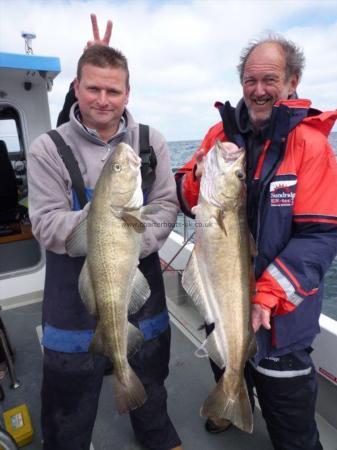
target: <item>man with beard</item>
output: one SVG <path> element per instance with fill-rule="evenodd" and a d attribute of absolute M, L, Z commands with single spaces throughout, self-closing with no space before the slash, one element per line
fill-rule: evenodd
<path fill-rule="evenodd" d="M 204 156 L 214 145 L 217 140 L 233 142 L 246 150 L 247 213 L 250 230 L 255 240 L 258 253 L 254 260 L 256 287 L 252 298 L 251 319 L 258 343 L 258 353 L 246 364 L 246 378 L 253 404 L 252 388 L 255 387 L 260 404 L 274 448 L 278 450 L 322 450 L 314 415 L 317 392 L 316 372 L 310 356 L 312 342 L 319 331 L 319 319 L 322 301 L 323 277 L 337 253 L 337 163 L 327 137 L 337 117 L 337 112 L 321 112 L 310 107 L 311 101 L 298 99 L 296 93 L 304 65 L 304 55 L 295 44 L 278 35 L 270 35 L 252 43 L 243 50 L 238 68 L 243 89 L 243 98 L 234 109 L 229 103 L 216 103 L 222 120 L 210 129 L 196 154 L 176 175 L 179 200 L 185 213 L 191 216 L 191 209 L 197 203 Z M 215 433 L 223 432 L 232 424 L 225 418 L 208 417 L 205 425 L 208 432 Z M 223 372 L 211 361 L 216 382 Z M 205 330 L 210 334 L 214 324 Z"/>

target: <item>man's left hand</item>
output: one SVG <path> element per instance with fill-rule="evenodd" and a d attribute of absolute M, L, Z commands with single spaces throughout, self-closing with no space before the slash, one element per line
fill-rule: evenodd
<path fill-rule="evenodd" d="M 271 329 L 270 321 L 271 311 L 269 308 L 264 308 L 258 304 L 253 304 L 252 307 L 251 316 L 252 326 L 255 334 L 256 333 L 262 325 L 265 329 Z"/>

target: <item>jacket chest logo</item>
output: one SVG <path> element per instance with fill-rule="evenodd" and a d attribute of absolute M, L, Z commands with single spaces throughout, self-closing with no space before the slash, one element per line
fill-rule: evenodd
<path fill-rule="evenodd" d="M 290 207 L 294 205 L 295 193 L 295 189 L 297 180 L 280 180 L 271 182 L 270 187 L 270 203 L 272 207 Z"/>

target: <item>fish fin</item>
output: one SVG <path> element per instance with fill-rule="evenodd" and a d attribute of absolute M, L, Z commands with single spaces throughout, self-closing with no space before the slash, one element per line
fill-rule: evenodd
<path fill-rule="evenodd" d="M 97 315 L 97 311 L 95 297 L 91 279 L 90 274 L 88 268 L 87 259 L 82 268 L 79 278 L 79 284 L 78 282 L 80 296 L 87 309 L 89 313 L 96 317 Z"/>
<path fill-rule="evenodd" d="M 253 332 L 252 331 L 251 338 L 251 339 L 248 346 L 247 351 L 247 360 L 251 358 L 256 354 L 258 349 L 257 348 L 257 344 L 255 336 Z"/>
<path fill-rule="evenodd" d="M 219 209 L 216 217 L 216 221 L 217 223 L 220 228 L 225 234 L 227 237 L 227 233 L 225 225 L 224 216 L 224 212 Z"/>
<path fill-rule="evenodd" d="M 128 226 L 133 228 L 137 233 L 143 233 L 145 230 L 145 225 L 140 219 L 130 212 L 122 211 L 121 216 L 121 217 Z"/>
<path fill-rule="evenodd" d="M 251 268 L 250 275 L 250 298 L 252 298 L 255 292 L 256 288 L 256 282 L 254 273 L 252 269 Z"/>
<path fill-rule="evenodd" d="M 139 329 L 129 322 L 128 321 L 127 340 L 127 354 L 128 358 L 132 357 L 133 355 L 139 351 L 142 346 L 144 341 L 144 337 L 142 333 Z M 100 355 L 107 356 L 111 361 L 111 356 L 106 348 L 104 344 L 104 338 L 102 334 L 100 323 L 98 322 L 94 335 L 89 346 L 89 351 Z"/>
<path fill-rule="evenodd" d="M 249 233 L 249 239 L 250 249 L 250 253 L 252 257 L 256 257 L 258 254 L 258 252 L 255 241 L 251 233 Z"/>
<path fill-rule="evenodd" d="M 222 355 L 219 351 L 219 346 L 217 342 L 217 335 L 214 329 L 211 333 L 199 348 L 195 352 L 196 357 L 207 357 L 211 358 L 216 365 L 222 370 L 226 365 L 226 355 Z"/>
<path fill-rule="evenodd" d="M 122 382 L 116 377 L 113 379 L 116 399 L 117 409 L 119 414 L 126 414 L 133 410 L 142 406 L 145 402 L 147 398 L 146 393 L 144 387 L 139 379 L 135 373 L 129 365 L 128 381 L 125 383 Z"/>
<path fill-rule="evenodd" d="M 127 345 L 127 354 L 128 358 L 131 358 L 134 354 L 138 352 L 142 346 L 144 342 L 144 337 L 142 332 L 135 326 L 129 322 L 128 323 Z"/>
<path fill-rule="evenodd" d="M 149 204 L 140 208 L 141 214 L 141 216 L 155 214 L 161 211 L 162 209 L 162 207 L 160 205 L 156 204 Z"/>
<path fill-rule="evenodd" d="M 213 318 L 207 308 L 207 303 L 206 301 L 207 297 L 202 280 L 200 273 L 197 259 L 195 254 L 195 250 L 193 250 L 182 276 L 182 285 L 186 292 L 190 296 L 198 311 L 203 318 L 207 324 L 214 322 Z"/>
<path fill-rule="evenodd" d="M 251 434 L 253 430 L 253 415 L 251 405 L 245 380 L 242 376 L 242 382 L 238 393 L 234 399 L 231 399 L 226 388 L 226 383 L 223 379 L 226 375 L 226 371 L 225 373 L 216 386 L 205 401 L 201 409 L 200 414 L 205 417 L 209 417 L 224 418 L 231 421 L 236 427 Z M 229 377 L 227 377 L 228 383 L 229 381 Z"/>
<path fill-rule="evenodd" d="M 145 303 L 150 296 L 151 295 L 151 291 L 147 280 L 140 270 L 137 268 L 133 281 L 133 286 L 130 301 L 128 307 L 128 315 L 132 315 L 138 312 Z"/>
<path fill-rule="evenodd" d="M 75 257 L 86 256 L 87 252 L 87 217 L 78 224 L 76 226 L 66 239 L 65 244 L 66 251 L 70 257 Z"/>

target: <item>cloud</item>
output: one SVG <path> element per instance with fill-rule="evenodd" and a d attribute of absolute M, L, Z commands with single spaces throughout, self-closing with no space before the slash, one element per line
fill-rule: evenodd
<path fill-rule="evenodd" d="M 337 35 L 337 3 L 328 1 L 227 1 L 223 0 L 185 1 L 152 1 L 132 0 L 120 2 L 98 1 L 57 1 L 51 2 L 28 0 L 0 0 L 0 50 L 10 52 L 23 52 L 24 44 L 19 34 L 22 30 L 33 31 L 38 35 L 33 43 L 34 53 L 39 55 L 60 56 L 62 72 L 55 80 L 53 90 L 50 94 L 52 122 L 54 126 L 69 85 L 75 74 L 77 61 L 87 40 L 91 38 L 90 12 L 96 12 L 102 32 L 108 18 L 114 21 L 112 44 L 123 51 L 129 60 L 131 75 L 131 97 L 129 106 L 136 119 L 155 126 L 170 140 L 191 139 L 200 139 L 211 125 L 219 119 L 213 105 L 215 100 L 230 100 L 234 105 L 241 95 L 241 89 L 236 70 L 241 50 L 251 38 L 266 30 L 280 31 L 300 45 L 304 50 L 307 62 L 303 80 L 299 89 L 301 96 L 311 98 L 316 107 L 324 109 L 335 109 L 337 104 L 337 82 L 335 63 L 337 59 L 337 41 L 331 37 Z"/>

